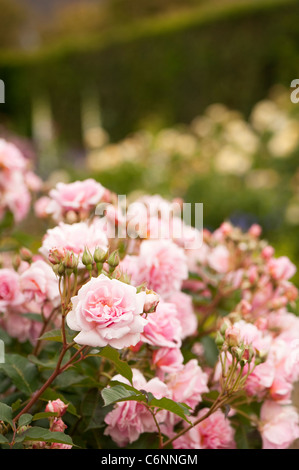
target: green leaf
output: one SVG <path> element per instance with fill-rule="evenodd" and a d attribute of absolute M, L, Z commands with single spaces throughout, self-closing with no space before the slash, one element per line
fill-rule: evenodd
<path fill-rule="evenodd" d="M 62 337 L 61 330 L 59 329 L 54 329 L 44 333 L 40 338 L 39 336 L 39 340 L 43 340 L 59 342 L 63 342 Z"/>
<path fill-rule="evenodd" d="M 132 384 L 133 373 L 130 367 L 126 362 L 121 360 L 119 357 L 119 352 L 115 349 L 114 349 L 109 346 L 104 347 L 99 353 L 100 358 L 101 357 L 106 358 L 113 363 L 115 367 L 117 372 L 128 380 Z"/>
<path fill-rule="evenodd" d="M 23 313 L 22 316 L 31 320 L 36 321 L 42 323 L 43 323 L 43 319 L 41 315 L 36 313 Z"/>
<path fill-rule="evenodd" d="M 9 442 L 7 438 L 4 436 L 0 434 L 0 444 L 7 444 Z"/>
<path fill-rule="evenodd" d="M 33 416 L 32 421 L 36 421 L 42 419 L 52 417 L 58 417 L 58 413 L 56 412 L 41 412 L 37 413 Z"/>
<path fill-rule="evenodd" d="M 19 427 L 29 425 L 32 420 L 33 416 L 30 414 L 26 413 L 22 415 L 21 416 L 18 421 L 18 425 Z"/>
<path fill-rule="evenodd" d="M 53 360 L 42 360 L 31 354 L 29 355 L 28 356 L 28 360 L 34 364 L 38 366 L 42 367 L 45 369 L 51 369 L 49 370 L 55 369 L 57 362 L 56 360 L 56 362 Z"/>
<path fill-rule="evenodd" d="M 70 436 L 60 432 L 52 432 L 44 428 L 35 426 L 29 429 L 24 433 L 24 440 L 27 441 L 42 441 L 52 443 L 61 443 L 65 444 L 74 445 Z"/>
<path fill-rule="evenodd" d="M 38 373 L 36 366 L 31 363 L 25 358 L 19 355 L 15 354 L 6 354 L 6 361 L 4 364 L 0 364 L 0 370 L 11 379 L 13 383 L 17 388 L 19 390 L 29 396 L 34 392 L 38 385 L 37 381 L 37 377 Z"/>
<path fill-rule="evenodd" d="M 107 406 L 113 403 L 123 401 L 134 400 L 140 402 L 146 402 L 146 398 L 142 393 L 138 391 L 128 390 L 125 386 L 121 385 L 116 385 L 116 386 L 108 388 L 103 389 L 101 393 L 104 401 L 104 406 Z"/>
<path fill-rule="evenodd" d="M 166 410 L 172 413 L 173 413 L 183 419 L 190 424 L 192 423 L 186 418 L 186 415 L 190 415 L 190 410 L 191 408 L 187 405 L 183 403 L 178 403 L 168 398 L 164 397 L 160 399 L 158 399 L 154 398 L 149 401 L 149 404 L 152 408 L 152 406 L 157 407 L 161 409 Z"/>
<path fill-rule="evenodd" d="M 205 357 L 207 362 L 210 367 L 214 367 L 218 360 L 219 354 L 219 352 L 215 342 L 214 339 L 209 336 L 206 336 L 201 338 L 200 342 L 203 344 L 205 353 Z"/>
<path fill-rule="evenodd" d="M 6 423 L 10 424 L 12 428 L 14 428 L 12 408 L 4 403 L 0 402 L 0 420 L 5 422 Z"/>

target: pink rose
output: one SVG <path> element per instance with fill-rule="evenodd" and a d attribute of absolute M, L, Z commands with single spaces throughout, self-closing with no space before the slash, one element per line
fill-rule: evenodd
<path fill-rule="evenodd" d="M 56 306 L 59 304 L 60 300 L 58 285 L 58 281 L 50 265 L 42 260 L 36 260 L 20 275 L 20 285 L 27 302 L 28 301 L 34 300 L 39 303 L 49 300 Z"/>
<path fill-rule="evenodd" d="M 39 250 L 44 256 L 47 259 L 51 249 L 55 248 L 60 249 L 64 249 L 68 251 L 72 251 L 81 257 L 86 246 L 92 254 L 97 246 L 106 252 L 108 248 L 108 239 L 102 228 L 102 223 L 99 219 L 89 225 L 84 222 L 77 223 L 69 225 L 62 222 L 54 228 L 48 230 L 43 240 L 42 246 Z M 80 261 L 79 268 L 84 266 Z"/>
<path fill-rule="evenodd" d="M 115 279 L 110 279 L 102 273 L 99 277 L 93 278 L 88 282 L 79 290 L 78 295 L 72 298 L 72 303 L 73 307 L 67 316 L 67 322 L 69 327 L 73 330 L 81 332 L 74 338 L 78 344 L 89 345 L 95 347 L 102 347 L 109 344 L 118 349 L 136 345 L 140 340 L 140 336 L 147 322 L 142 316 L 145 298 L 145 292 L 136 293 L 136 288 Z"/>
<path fill-rule="evenodd" d="M 259 429 L 261 433 L 263 444 L 263 449 L 284 449 L 289 447 L 295 439 L 299 438 L 299 422 L 297 410 L 292 406 L 288 406 L 278 404 L 275 402 L 268 400 L 263 403 L 260 416 L 261 422 Z"/>
<path fill-rule="evenodd" d="M 168 295 L 175 291 L 180 290 L 183 280 L 188 279 L 188 272 L 186 258 L 183 250 L 170 240 L 147 240 L 142 242 L 140 250 L 139 259 L 140 272 L 139 283 L 145 282 L 148 288 L 153 290 L 162 296 Z"/>
<path fill-rule="evenodd" d="M 295 273 L 296 271 L 296 267 L 286 256 L 282 256 L 282 257 L 270 259 L 268 263 L 268 268 L 270 273 L 274 279 L 279 280 L 287 280 L 291 278 Z"/>
<path fill-rule="evenodd" d="M 147 343 L 156 346 L 171 348 L 177 348 L 181 346 L 181 340 L 182 332 L 179 320 L 177 318 L 177 311 L 174 304 L 160 301 L 155 312 L 151 313 L 147 316 L 148 321 L 144 328 L 142 335 L 142 340 Z"/>
<path fill-rule="evenodd" d="M 8 307 L 13 307 L 21 304 L 24 299 L 22 294 L 20 290 L 20 280 L 19 276 L 15 271 L 5 268 L 0 270 L 0 312 L 5 312 Z"/>
<path fill-rule="evenodd" d="M 175 373 L 183 368 L 183 362 L 184 358 L 179 348 L 159 348 L 153 352 L 152 363 L 157 367 L 158 371 L 158 375 L 161 379 L 164 377 L 164 373 Z"/>
<path fill-rule="evenodd" d="M 3 139 L 0 139 L 0 169 L 5 168 L 3 169 L 16 170 L 23 171 L 26 166 L 26 160 L 18 148 L 13 144 Z"/>
<path fill-rule="evenodd" d="M 46 196 L 43 196 L 37 200 L 36 201 L 34 205 L 34 211 L 36 216 L 40 218 L 46 218 L 49 216 L 48 209 L 49 204 L 51 201 L 51 199 L 50 198 Z"/>
<path fill-rule="evenodd" d="M 49 412 L 58 413 L 58 417 L 62 417 L 65 413 L 67 411 L 68 405 L 69 404 L 65 404 L 61 399 L 55 399 L 57 400 L 49 401 L 48 402 L 47 406 L 46 404 L 45 412 Z"/>
<path fill-rule="evenodd" d="M 181 337 L 183 339 L 196 333 L 198 324 L 197 317 L 194 312 L 193 305 L 192 297 L 182 292 L 178 291 L 173 293 L 169 298 L 170 302 L 176 305 L 177 313 L 177 318 L 179 321 L 182 330 Z"/>
<path fill-rule="evenodd" d="M 83 181 L 78 181 L 68 184 L 62 183 L 58 183 L 55 188 L 50 191 L 49 195 L 52 200 L 47 209 L 49 213 L 53 215 L 53 217 L 56 221 L 60 221 L 70 210 L 83 216 L 87 216 L 91 209 L 96 207 L 96 206 L 101 200 L 106 189 L 99 183 L 98 183 L 93 179 L 88 179 Z"/>
<path fill-rule="evenodd" d="M 203 372 L 196 359 L 192 359 L 185 365 L 182 370 L 170 375 L 168 378 L 168 387 L 172 394 L 172 399 L 176 401 L 185 403 L 194 409 L 198 403 L 202 400 L 202 394 L 209 392 L 207 384 L 208 382 L 208 375 L 204 372 Z"/>
<path fill-rule="evenodd" d="M 152 415 L 143 404 L 135 401 L 124 401 L 116 404 L 114 409 L 105 417 L 105 423 L 108 425 L 103 434 L 110 435 L 113 440 L 119 447 L 123 447 L 137 440 L 141 434 L 146 432 L 151 433 L 156 432 L 156 425 Z M 167 386 L 157 378 L 153 378 L 148 383 L 140 371 L 136 369 L 132 369 L 133 373 L 133 386 L 139 390 L 144 390 L 151 393 L 158 399 L 169 396 Z M 159 424 L 165 419 L 166 412 L 162 410 L 156 414 L 156 418 Z M 117 375 L 112 379 L 129 384 L 129 382 L 121 376 Z"/>
<path fill-rule="evenodd" d="M 231 449 L 236 447 L 234 440 L 234 431 L 230 424 L 230 421 L 227 419 L 222 411 L 218 410 L 212 414 L 189 431 L 174 441 L 173 446 L 176 449 Z M 205 408 L 200 411 L 196 417 L 191 417 L 190 419 L 193 423 L 199 418 L 203 416 L 208 412 L 208 408 Z"/>
<path fill-rule="evenodd" d="M 212 249 L 208 256 L 208 262 L 211 268 L 218 272 L 219 273 L 225 273 L 229 270 L 230 254 L 227 248 L 223 245 L 219 245 Z"/>
<path fill-rule="evenodd" d="M 12 338 L 16 338 L 19 342 L 23 343 L 29 339 L 31 335 L 32 321 L 18 313 L 8 312 L 3 321 L 3 325 L 6 331 Z"/>
<path fill-rule="evenodd" d="M 58 418 L 54 418 L 54 420 L 50 428 L 51 432 L 64 432 L 64 431 L 67 427 L 67 425 L 61 420 L 63 419 Z"/>

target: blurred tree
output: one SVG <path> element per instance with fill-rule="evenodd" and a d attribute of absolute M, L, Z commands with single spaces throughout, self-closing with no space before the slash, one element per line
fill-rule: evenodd
<path fill-rule="evenodd" d="M 0 48 L 12 48 L 20 46 L 22 42 L 23 33 L 29 17 L 29 9 L 22 2 L 15 0 L 0 0 Z"/>

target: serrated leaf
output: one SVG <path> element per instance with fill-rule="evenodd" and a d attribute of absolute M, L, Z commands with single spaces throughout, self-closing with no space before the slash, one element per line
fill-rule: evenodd
<path fill-rule="evenodd" d="M 190 415 L 190 410 L 191 408 L 187 405 L 182 403 L 178 403 L 168 398 L 164 397 L 160 399 L 154 398 L 150 401 L 149 400 L 149 405 L 152 406 L 171 412 L 183 419 L 190 424 L 192 423 L 187 419 L 186 415 Z"/>
<path fill-rule="evenodd" d="M 103 389 L 101 393 L 104 401 L 104 406 L 107 406 L 113 403 L 124 401 L 134 400 L 140 402 L 146 402 L 145 396 L 141 393 L 137 391 L 129 390 L 122 385 L 116 385 L 116 386 L 108 388 Z"/>
<path fill-rule="evenodd" d="M 61 443 L 70 445 L 74 445 L 70 436 L 60 432 L 52 432 L 44 428 L 35 426 L 29 429 L 24 433 L 24 440 L 27 441 L 42 441 L 52 443 Z"/>
<path fill-rule="evenodd" d="M 37 380 L 38 372 L 36 366 L 31 363 L 24 357 L 16 354 L 6 354 L 6 361 L 4 364 L 0 364 L 0 371 L 1 371 L 10 378 L 13 383 L 17 388 L 19 390 L 29 396 L 34 392 L 38 385 Z"/>
<path fill-rule="evenodd" d="M 0 420 L 5 422 L 6 423 L 10 424 L 12 428 L 14 428 L 12 408 L 4 403 L 0 402 Z"/>
<path fill-rule="evenodd" d="M 119 358 L 119 352 L 115 349 L 111 348 L 110 346 L 106 346 L 99 352 L 99 356 L 105 358 L 106 358 L 113 363 L 115 367 L 117 372 L 128 380 L 132 384 L 133 373 L 129 365 L 124 361 Z"/>
<path fill-rule="evenodd" d="M 33 416 L 31 414 L 27 413 L 21 415 L 18 421 L 18 425 L 19 427 L 29 425 L 32 420 Z"/>

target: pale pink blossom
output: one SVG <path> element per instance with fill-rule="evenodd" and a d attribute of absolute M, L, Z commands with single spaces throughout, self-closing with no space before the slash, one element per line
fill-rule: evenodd
<path fill-rule="evenodd" d="M 278 258 L 273 258 L 269 260 L 268 264 L 268 268 L 270 273 L 275 280 L 286 280 L 290 279 L 295 273 L 296 271 L 296 267 L 286 256 L 282 256 Z"/>
<path fill-rule="evenodd" d="M 110 436 L 119 447 L 123 447 L 137 440 L 142 433 L 152 433 L 157 431 L 155 422 L 152 415 L 143 404 L 136 401 L 124 401 L 116 404 L 113 410 L 106 415 L 105 422 L 108 426 L 105 430 L 104 434 Z M 170 396 L 166 385 L 156 377 L 147 382 L 140 371 L 136 369 L 132 369 L 133 373 L 133 386 L 137 389 L 152 393 L 156 399 Z M 166 412 L 162 410 L 156 414 L 156 418 L 159 424 L 165 420 Z M 119 375 L 112 379 L 129 384 L 129 382 Z"/>
<path fill-rule="evenodd" d="M 152 359 L 153 364 L 158 368 L 158 375 L 161 380 L 164 376 L 164 373 L 175 373 L 183 368 L 183 356 L 179 348 L 159 348 L 154 351 Z"/>
<path fill-rule="evenodd" d="M 40 218 L 47 218 L 49 215 L 48 210 L 49 204 L 51 201 L 51 199 L 47 196 L 43 196 L 36 200 L 36 201 L 34 204 L 34 211 L 36 216 Z"/>
<path fill-rule="evenodd" d="M 59 304 L 60 300 L 58 285 L 58 281 L 50 265 L 42 260 L 36 260 L 20 275 L 20 287 L 27 301 L 34 300 L 41 303 L 47 300 L 52 302 L 56 306 Z"/>
<path fill-rule="evenodd" d="M 218 410 L 212 414 L 173 442 L 173 447 L 176 449 L 232 449 L 236 447 L 234 439 L 234 431 L 228 418 L 227 419 L 221 410 Z M 207 407 L 199 411 L 197 416 L 189 418 L 193 422 L 205 415 L 209 410 Z"/>
<path fill-rule="evenodd" d="M 229 269 L 230 258 L 230 254 L 226 246 L 223 245 L 219 245 L 214 248 L 211 251 L 208 255 L 208 260 L 209 266 L 219 273 L 226 273 Z"/>
<path fill-rule="evenodd" d="M 145 292 L 136 293 L 136 288 L 115 279 L 110 279 L 102 273 L 99 277 L 93 278 L 89 281 L 79 290 L 78 295 L 72 298 L 72 309 L 67 316 L 67 321 L 68 325 L 72 330 L 79 331 L 79 333 L 74 340 L 79 344 L 87 345 L 95 347 L 101 347 L 109 345 L 118 349 L 136 345 L 140 340 L 140 336 L 143 331 L 146 324 L 147 320 L 141 316 L 143 312 L 145 297 Z"/>
<path fill-rule="evenodd" d="M 58 415 L 58 417 L 62 417 L 65 413 L 67 411 L 68 405 L 69 404 L 65 404 L 62 400 L 58 398 L 58 399 L 52 401 L 48 401 L 47 406 L 46 404 L 45 412 L 50 412 L 57 413 Z"/>
<path fill-rule="evenodd" d="M 5 312 L 8 307 L 12 307 L 20 305 L 24 299 L 20 289 L 20 279 L 19 275 L 11 269 L 5 268 L 0 270 L 0 312 Z"/>
<path fill-rule="evenodd" d="M 182 332 L 179 320 L 178 321 L 176 306 L 171 303 L 160 301 L 156 309 L 156 311 L 148 315 L 148 321 L 144 328 L 142 335 L 142 341 L 154 346 L 173 348 L 177 348 L 181 346 L 181 340 Z"/>
<path fill-rule="evenodd" d="M 139 284 L 144 282 L 148 288 L 153 290 L 162 296 L 168 295 L 175 291 L 180 290 L 183 280 L 187 279 L 188 273 L 186 258 L 184 251 L 170 240 L 144 240 L 141 245 L 139 257 L 140 274 L 139 279 Z"/>
<path fill-rule="evenodd" d="M 203 393 L 207 393 L 209 390 L 207 385 L 208 381 L 208 376 L 200 367 L 196 359 L 192 359 L 179 371 L 168 376 L 167 382 L 169 390 L 172 392 L 172 399 L 177 402 L 181 402 L 185 403 L 194 409 L 199 402 L 201 402 Z"/>
<path fill-rule="evenodd" d="M 284 449 L 289 447 L 295 439 L 299 438 L 299 426 L 298 411 L 293 406 L 281 405 L 273 401 L 268 400 L 263 403 L 260 416 L 261 422 L 259 429 L 262 437 L 263 445 L 263 449 Z"/>
<path fill-rule="evenodd" d="M 49 229 L 43 239 L 42 246 L 39 251 L 47 260 L 50 250 L 54 248 L 60 249 L 64 249 L 67 251 L 72 251 L 81 258 L 84 251 L 85 247 L 89 249 L 92 254 L 97 246 L 106 252 L 108 248 L 108 240 L 106 235 L 103 230 L 102 223 L 100 220 L 96 220 L 89 225 L 86 222 L 82 222 L 68 225 L 62 222 L 53 229 Z M 84 267 L 80 260 L 79 267 Z"/>
<path fill-rule="evenodd" d="M 179 320 L 182 331 L 181 338 L 184 339 L 189 336 L 191 336 L 195 334 L 197 330 L 198 322 L 197 317 L 194 312 L 193 305 L 192 297 L 182 292 L 178 291 L 173 293 L 169 298 L 169 302 L 175 304 L 177 312 L 177 319 Z"/>
<path fill-rule="evenodd" d="M 3 139 L 0 139 L 0 169 L 2 168 L 10 170 L 16 170 L 23 171 L 26 166 L 26 160 L 18 148 L 13 144 Z"/>
<path fill-rule="evenodd" d="M 51 190 L 49 194 L 51 201 L 48 207 L 48 213 L 52 214 L 54 220 L 59 221 L 70 211 L 73 211 L 83 216 L 87 216 L 91 209 L 96 207 L 96 206 L 101 200 L 104 195 L 105 189 L 101 184 L 92 179 L 88 179 L 83 181 L 76 181 L 72 183 L 64 184 L 66 183 L 58 183 L 55 188 Z"/>

